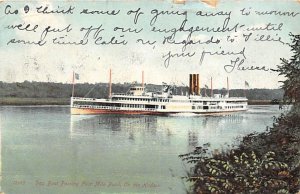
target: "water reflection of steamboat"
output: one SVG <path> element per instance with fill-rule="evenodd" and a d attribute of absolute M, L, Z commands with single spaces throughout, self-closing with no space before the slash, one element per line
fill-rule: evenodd
<path fill-rule="evenodd" d="M 84 116 L 75 116 L 71 117 L 71 124 L 70 128 L 71 136 L 75 135 L 86 136 L 94 134 L 100 133 L 104 130 L 106 130 L 117 133 L 122 131 L 125 132 L 138 131 L 142 131 L 151 132 L 157 128 L 157 116 L 152 116 L 150 117 L 142 115 L 104 115 L 88 115 Z"/>
<path fill-rule="evenodd" d="M 190 151 L 192 151 L 197 145 L 201 145 L 201 143 L 207 143 L 208 139 L 216 139 L 216 137 L 221 137 L 230 131 L 231 127 L 240 128 L 240 127 L 245 119 L 245 114 L 236 113 L 234 114 L 226 114 L 211 116 L 206 116 L 195 119 L 195 117 L 163 117 L 159 116 L 131 115 L 97 115 L 75 116 L 71 116 L 70 135 L 74 139 L 85 136 L 91 138 L 96 138 L 107 132 L 113 136 L 124 136 L 130 140 L 143 142 L 149 140 L 159 142 L 160 145 L 169 145 L 172 139 L 176 138 L 179 140 L 187 140 Z M 121 137 L 120 141 L 125 141 Z M 239 133 L 237 129 L 237 134 Z"/>
<path fill-rule="evenodd" d="M 190 150 L 188 151 L 193 151 L 194 148 L 199 145 L 199 139 L 206 143 L 206 139 L 209 135 L 210 136 L 214 138 L 218 136 L 222 136 L 227 133 L 226 132 L 230 126 L 234 126 L 238 128 L 237 126 L 240 126 L 245 120 L 245 116 L 241 114 L 238 113 L 234 114 L 225 114 L 213 116 L 210 116 L 202 117 L 202 122 L 200 123 L 196 123 L 197 127 L 191 127 L 188 131 L 188 145 L 190 146 Z M 198 127 L 200 128 L 199 130 Z"/>
<path fill-rule="evenodd" d="M 223 96 L 220 94 L 211 95 L 210 97 L 205 96 L 201 96 L 200 91 L 199 78 L 199 74 L 190 74 L 190 78 L 189 95 L 177 95 L 173 94 L 174 87 L 165 84 L 160 92 L 146 92 L 142 81 L 142 86 L 134 86 L 129 89 L 127 93 L 123 94 L 111 94 L 111 73 L 110 71 L 110 77 L 109 98 L 107 99 L 84 98 L 80 97 L 71 97 L 71 114 L 149 114 L 161 115 L 181 113 L 206 114 L 242 111 L 247 110 L 247 98 L 243 97 L 229 97 L 229 92 Z"/>

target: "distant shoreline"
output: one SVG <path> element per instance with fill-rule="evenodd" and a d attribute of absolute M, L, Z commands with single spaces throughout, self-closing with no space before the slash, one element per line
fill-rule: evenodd
<path fill-rule="evenodd" d="M 13 106 L 36 105 L 69 105 L 70 103 L 70 99 L 68 98 L 27 98 L 9 97 L 3 97 L 5 98 L 0 98 L 0 106 L 9 106 L 9 105 Z"/>
<path fill-rule="evenodd" d="M 70 98 L 27 98 L 7 97 L 2 97 L 4 98 L 0 98 L 0 106 L 10 106 L 8 105 L 15 106 L 22 106 L 27 105 L 31 106 L 38 105 L 69 105 L 70 103 Z M 272 105 L 271 100 L 248 100 L 248 104 L 251 105 Z"/>

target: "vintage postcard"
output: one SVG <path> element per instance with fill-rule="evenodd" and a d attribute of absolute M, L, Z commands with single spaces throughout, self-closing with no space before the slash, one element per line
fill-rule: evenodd
<path fill-rule="evenodd" d="M 300 121 L 299 107 L 300 97 L 300 0 L 247 1 L 239 0 L 155 0 L 148 1 L 112 0 L 48 0 L 44 1 L 0 0 L 0 194 L 89 194 L 112 193 L 252 193 L 297 193 L 300 189 L 299 169 Z"/>

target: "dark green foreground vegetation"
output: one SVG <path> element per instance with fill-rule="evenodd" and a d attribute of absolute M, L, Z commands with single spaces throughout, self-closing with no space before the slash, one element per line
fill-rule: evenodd
<path fill-rule="evenodd" d="M 197 148 L 191 153 L 180 155 L 183 161 L 192 165 L 191 170 L 187 171 L 186 181 L 192 184 L 190 193 L 225 193 L 268 193 L 272 194 L 277 193 L 286 194 L 299 192 L 300 188 L 300 35 L 291 35 L 293 38 L 292 49 L 294 56 L 289 60 L 281 59 L 282 65 L 278 67 L 278 72 L 286 77 L 286 81 L 283 82 L 284 96 L 284 101 L 292 104 L 293 106 L 289 113 L 282 115 L 278 118 L 274 118 L 274 125 L 262 133 L 256 133 L 250 134 L 244 137 L 239 144 L 228 150 L 224 150 L 220 153 L 209 153 L 209 144 Z"/>
<path fill-rule="evenodd" d="M 192 164 L 193 170 L 189 171 L 186 180 L 193 183 L 193 185 L 191 193 L 257 193 L 297 193 L 300 184 L 299 163 L 300 159 L 299 155 L 300 135 L 300 108 L 295 106 L 289 114 L 277 118 L 273 126 L 263 133 L 258 134 L 256 133 L 250 134 L 243 138 L 241 142 L 237 147 L 230 150 L 225 150 L 217 154 L 209 154 L 209 144 L 197 148 L 191 153 L 186 154 L 179 156 L 185 161 Z"/>

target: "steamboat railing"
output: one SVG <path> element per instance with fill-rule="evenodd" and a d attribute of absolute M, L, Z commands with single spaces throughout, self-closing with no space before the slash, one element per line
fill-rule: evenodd
<path fill-rule="evenodd" d="M 87 108 L 98 109 L 113 110 L 136 110 L 145 111 L 143 110 L 148 111 L 154 111 L 158 109 L 152 108 L 135 108 L 121 107 L 107 106 L 103 106 L 87 105 L 74 105 L 71 107 L 76 108 Z"/>

